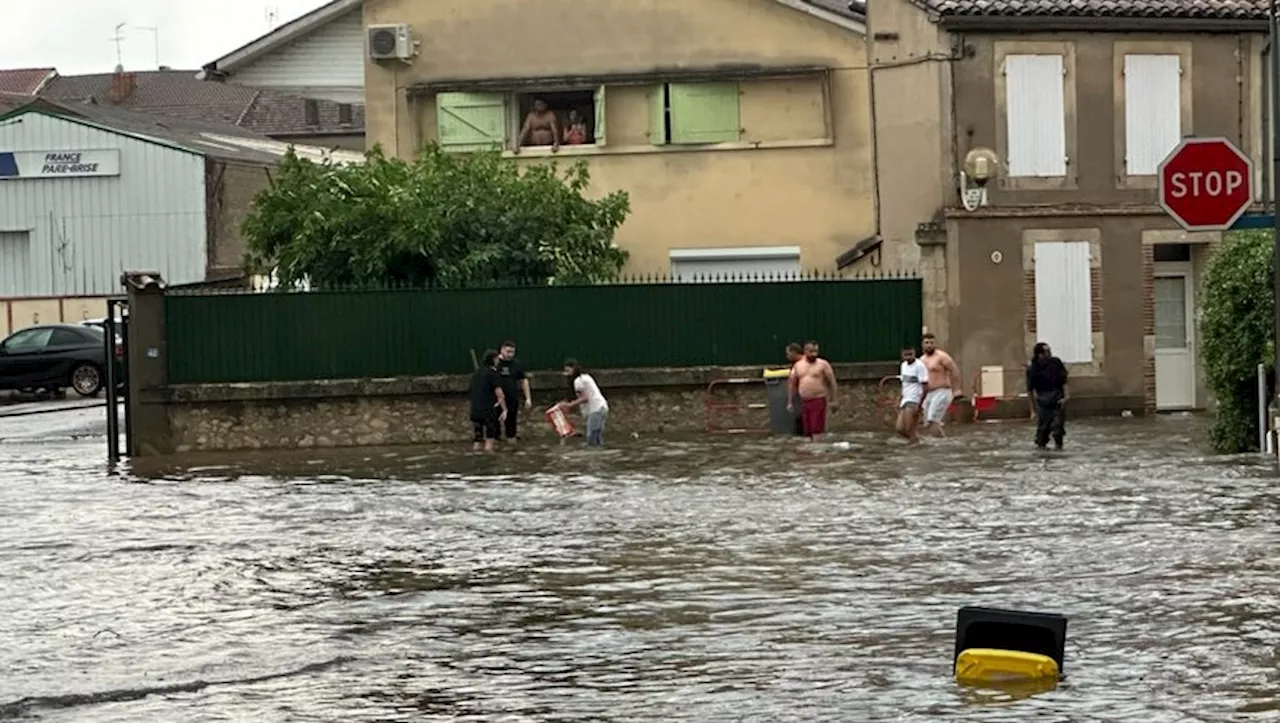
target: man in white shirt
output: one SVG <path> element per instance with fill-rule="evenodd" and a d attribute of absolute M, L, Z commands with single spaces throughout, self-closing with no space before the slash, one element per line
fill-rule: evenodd
<path fill-rule="evenodd" d="M 563 369 L 565 376 L 571 379 L 576 396 L 575 400 L 560 403 L 563 409 L 569 409 L 582 405 L 586 416 L 586 438 L 587 446 L 603 447 L 603 435 L 609 408 L 607 401 L 593 377 L 583 371 L 579 363 L 574 359 L 567 359 Z"/>
<path fill-rule="evenodd" d="M 916 444 L 920 441 L 917 429 L 920 417 L 920 408 L 928 390 L 929 373 L 924 363 L 917 358 L 913 346 L 902 349 L 902 362 L 900 366 L 901 395 L 896 428 L 897 433 L 907 439 L 910 444 Z"/>

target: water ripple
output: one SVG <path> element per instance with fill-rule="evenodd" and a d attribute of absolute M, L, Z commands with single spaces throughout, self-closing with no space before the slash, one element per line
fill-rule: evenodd
<path fill-rule="evenodd" d="M 981 425 L 913 451 L 868 433 L 831 445 L 799 446 L 788 440 L 706 439 L 630 441 L 606 454 L 530 447 L 489 458 L 443 448 L 215 457 L 140 462 L 124 477 L 106 473 L 100 447 L 87 443 L 0 445 L 0 664 L 0 717 L 84 722 L 227 719 L 310 721 L 896 721 L 934 718 L 973 721 L 1280 721 L 1280 608 L 1274 470 L 1256 457 L 1215 458 L 1201 450 L 1202 421 L 1182 418 L 1077 423 L 1064 455 L 1028 451 L 1025 425 Z M 1071 617 L 1064 684 L 1036 695 L 962 689 L 949 680 L 955 610 L 967 603 L 1059 611 Z"/>

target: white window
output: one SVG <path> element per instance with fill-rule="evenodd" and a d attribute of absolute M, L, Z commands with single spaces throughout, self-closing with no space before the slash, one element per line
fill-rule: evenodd
<path fill-rule="evenodd" d="M 1126 174 L 1130 176 L 1155 175 L 1161 162 L 1182 139 L 1181 116 L 1181 76 L 1180 57 L 1176 55 L 1126 55 L 1124 59 L 1125 119 L 1125 152 Z"/>
<path fill-rule="evenodd" d="M 800 274 L 800 249 L 797 245 L 776 247 L 744 247 L 671 249 L 670 254 L 671 278 L 676 281 L 698 281 L 717 282 L 786 280 L 797 278 Z"/>
<path fill-rule="evenodd" d="M 1010 177 L 1066 177 L 1065 80 L 1062 55 L 1010 55 L 1005 58 L 1004 70 L 1006 95 L 1007 166 Z"/>
<path fill-rule="evenodd" d="M 1037 242 L 1034 249 L 1036 326 L 1038 340 L 1048 343 L 1056 356 L 1066 363 L 1087 363 L 1093 360 L 1092 337 L 1092 300 L 1090 270 L 1090 244 L 1085 241 L 1056 242 Z"/>

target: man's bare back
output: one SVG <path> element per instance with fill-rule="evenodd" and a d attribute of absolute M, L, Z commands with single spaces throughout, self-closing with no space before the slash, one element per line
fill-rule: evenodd
<path fill-rule="evenodd" d="M 797 381 L 798 394 L 802 400 L 828 397 L 829 387 L 829 380 L 834 378 L 834 374 L 828 362 L 824 359 L 819 358 L 813 361 L 802 358 L 795 363 L 793 371 Z"/>

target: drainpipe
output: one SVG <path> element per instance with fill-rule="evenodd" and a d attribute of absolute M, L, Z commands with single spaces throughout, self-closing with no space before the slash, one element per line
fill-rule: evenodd
<path fill-rule="evenodd" d="M 1276 101 L 1272 96 L 1270 79 L 1272 74 L 1270 67 L 1272 47 L 1270 38 L 1261 51 L 1263 72 L 1266 79 L 1262 89 L 1265 101 L 1261 106 L 1264 159 L 1264 166 L 1262 170 L 1264 181 L 1261 198 L 1262 210 L 1264 214 L 1270 212 L 1272 197 L 1270 183 L 1266 182 L 1272 174 L 1269 165 L 1273 152 L 1274 140 L 1270 131 L 1273 115 L 1272 104 Z"/>
<path fill-rule="evenodd" d="M 871 150 L 873 174 L 874 238 L 882 238 L 881 181 L 879 171 L 879 128 L 877 116 L 876 93 L 876 73 L 879 69 L 876 57 L 876 43 L 872 34 L 872 41 L 869 51 L 871 58 L 868 75 L 868 84 L 870 93 L 869 108 L 872 135 Z"/>

